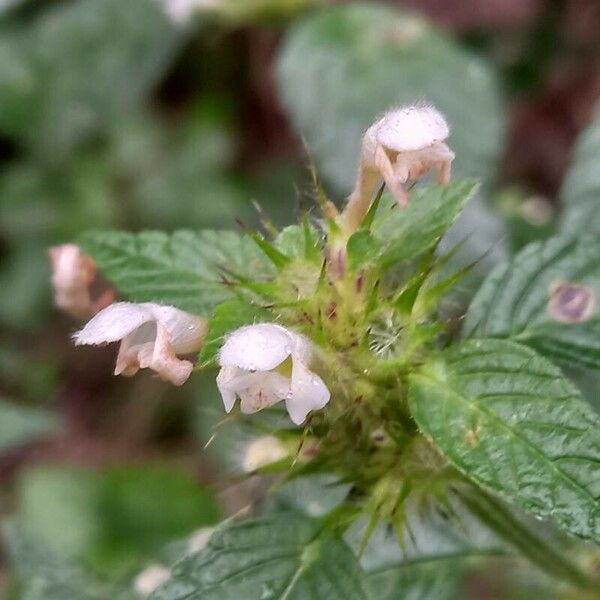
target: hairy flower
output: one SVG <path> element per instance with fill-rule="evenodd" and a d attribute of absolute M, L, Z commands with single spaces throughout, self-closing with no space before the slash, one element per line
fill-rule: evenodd
<path fill-rule="evenodd" d="M 409 180 L 417 181 L 432 169 L 436 169 L 438 182 L 445 185 L 450 181 L 451 164 L 455 155 L 443 141 L 449 136 L 449 128 L 443 115 L 432 106 L 421 105 L 400 107 L 387 112 L 368 129 L 363 138 L 361 156 L 356 185 L 344 213 L 344 227 L 351 232 L 359 226 L 367 211 L 374 192 L 381 178 L 402 207 L 408 205 L 408 194 L 403 185 Z"/>
<path fill-rule="evenodd" d="M 126 302 L 120 302 L 111 305 L 103 310 L 90 320 L 83 329 L 74 335 L 74 340 L 77 345 L 97 345 L 121 341 L 114 374 L 129 376 L 144 368 L 151 368 L 163 379 L 177 385 L 182 385 L 189 377 L 194 366 L 190 361 L 177 358 L 178 355 L 196 352 L 201 348 L 206 329 L 206 319 L 184 312 L 171 306 L 164 306 L 153 303 L 138 304 Z"/>
<path fill-rule="evenodd" d="M 217 384 L 227 412 L 231 411 L 238 396 L 241 401 L 241 411 L 248 414 L 256 412 L 284 400 L 291 419 L 297 425 L 303 423 L 311 410 L 324 408 L 330 398 L 330 392 L 321 378 L 309 370 L 309 366 L 313 353 L 313 347 L 307 339 L 276 324 L 263 323 L 240 328 L 228 336 L 220 352 L 219 359 L 221 370 L 217 378 Z"/>
<path fill-rule="evenodd" d="M 89 318 L 114 300 L 114 293 L 112 289 L 106 290 L 96 299 L 92 299 L 91 287 L 97 275 L 96 265 L 92 258 L 82 253 L 80 247 L 74 244 L 66 244 L 49 248 L 48 252 L 51 260 L 52 270 L 52 282 L 55 294 L 55 303 L 57 307 L 77 318 L 85 319 Z"/>

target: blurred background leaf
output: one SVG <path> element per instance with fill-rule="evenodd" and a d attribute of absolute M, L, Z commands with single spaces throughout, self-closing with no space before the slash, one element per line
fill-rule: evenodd
<path fill-rule="evenodd" d="M 8 449 L 25 444 L 31 441 L 58 432 L 58 423 L 54 414 L 48 411 L 14 404 L 0 397 L 0 453 Z"/>
<path fill-rule="evenodd" d="M 486 179 L 496 176 L 504 135 L 504 120 L 496 78 L 490 65 L 480 58 L 467 52 L 419 17 L 377 4 L 358 4 L 319 11 L 294 25 L 286 37 L 278 68 L 280 94 L 294 123 L 306 141 L 323 177 L 341 194 L 348 194 L 353 186 L 362 135 L 379 114 L 393 106 L 418 102 L 432 103 L 444 113 L 452 125 L 450 143 L 457 156 L 454 168 L 457 177 L 476 177 Z"/>
<path fill-rule="evenodd" d="M 221 513 L 210 493 L 184 471 L 176 468 L 149 464 L 142 466 L 120 466 L 94 471 L 61 467 L 42 467 L 25 472 L 19 482 L 18 494 L 20 507 L 18 515 L 22 527 L 30 535 L 59 556 L 81 561 L 102 576 L 121 577 L 135 573 L 167 543 L 191 534 L 195 529 L 214 524 L 219 520 Z"/>

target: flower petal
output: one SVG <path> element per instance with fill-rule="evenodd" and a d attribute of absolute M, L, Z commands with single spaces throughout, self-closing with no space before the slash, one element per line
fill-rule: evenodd
<path fill-rule="evenodd" d="M 170 336 L 172 347 L 176 354 L 184 354 L 196 352 L 200 350 L 207 330 L 207 323 L 206 319 L 183 311 L 171 306 L 165 306 L 152 303 L 145 303 L 144 306 L 148 307 L 153 313 L 158 321 L 168 330 Z"/>
<path fill-rule="evenodd" d="M 385 147 L 398 152 L 402 152 L 421 149 L 439 141 L 445 140 L 449 134 L 449 128 L 443 115 L 432 106 L 405 106 L 390 111 L 383 116 L 373 127 L 377 141 Z"/>
<path fill-rule="evenodd" d="M 76 345 L 99 345 L 121 340 L 144 324 L 155 320 L 154 314 L 146 305 L 126 302 L 121 302 L 112 304 L 98 313 L 87 323 L 83 329 L 74 334 L 73 338 Z"/>
<path fill-rule="evenodd" d="M 291 392 L 290 396 L 286 401 L 286 407 L 292 421 L 297 425 L 303 424 L 310 410 L 321 409 L 330 401 L 330 393 L 327 387 L 321 378 L 308 369 L 302 361 L 298 360 L 293 361 L 291 384 L 290 388 Z"/>
<path fill-rule="evenodd" d="M 288 397 L 290 390 L 290 380 L 280 374 L 271 372 L 254 373 L 255 377 L 252 385 L 243 389 L 238 392 L 240 399 L 240 407 L 242 412 L 246 414 L 251 414 L 273 405 Z"/>
<path fill-rule="evenodd" d="M 273 369 L 283 362 L 293 351 L 295 342 L 285 328 L 271 323 L 262 323 L 240 328 L 230 334 L 223 345 L 219 355 L 219 363 L 223 366 L 235 366 L 250 371 L 267 371 Z"/>
<path fill-rule="evenodd" d="M 189 361 L 177 358 L 176 354 L 171 344 L 170 336 L 168 330 L 159 322 L 157 325 L 157 333 L 153 351 L 151 357 L 146 358 L 143 352 L 139 354 L 140 358 L 140 368 L 149 368 L 155 371 L 162 379 L 171 383 L 176 386 L 180 386 L 187 381 L 193 369 L 193 364 Z"/>
<path fill-rule="evenodd" d="M 229 413 L 233 408 L 235 404 L 237 388 L 236 385 L 236 381 L 243 372 L 242 370 L 234 366 L 223 366 L 216 378 L 217 386 L 222 397 L 225 409 Z"/>

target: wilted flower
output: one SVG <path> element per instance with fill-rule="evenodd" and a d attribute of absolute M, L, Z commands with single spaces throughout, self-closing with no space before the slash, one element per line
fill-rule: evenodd
<path fill-rule="evenodd" d="M 288 453 L 280 440 L 273 436 L 262 436 L 252 441 L 246 449 L 243 459 L 243 470 L 247 473 L 251 473 L 265 466 L 278 461 L 288 456 Z"/>
<path fill-rule="evenodd" d="M 566 282 L 554 282 L 550 287 L 549 294 L 548 311 L 551 317 L 559 322 L 568 323 L 578 323 L 587 321 L 591 316 L 595 309 L 596 303 L 594 290 L 587 286 L 581 284 Z"/>
<path fill-rule="evenodd" d="M 106 306 L 114 300 L 114 293 L 113 289 L 107 290 L 96 299 L 92 299 L 91 286 L 97 275 L 96 265 L 92 258 L 82 253 L 80 247 L 74 244 L 66 244 L 52 247 L 48 251 L 52 266 L 52 282 L 55 293 L 55 302 L 56 306 L 77 318 L 87 319 Z"/>
<path fill-rule="evenodd" d="M 276 324 L 263 323 L 240 328 L 228 336 L 220 352 L 219 359 L 221 370 L 217 378 L 217 384 L 227 412 L 231 411 L 238 395 L 241 401 L 241 410 L 245 413 L 253 413 L 284 400 L 291 419 L 297 425 L 302 424 L 311 410 L 323 408 L 329 402 L 330 392 L 321 378 L 308 369 L 313 352 L 312 345 L 307 339 Z"/>
<path fill-rule="evenodd" d="M 83 329 L 74 335 L 74 340 L 77 345 L 99 345 L 112 342 L 121 341 L 114 374 L 134 375 L 140 368 L 149 368 L 157 372 L 161 378 L 176 385 L 182 385 L 189 377 L 194 366 L 190 361 L 177 358 L 178 355 L 196 352 L 201 348 L 206 329 L 206 319 L 184 312 L 171 306 L 164 306 L 153 303 L 138 304 L 126 302 L 120 302 L 111 305 L 103 310 L 90 320 Z"/>
<path fill-rule="evenodd" d="M 360 224 L 369 207 L 373 193 L 381 178 L 399 203 L 403 206 L 408 205 L 408 195 L 403 185 L 410 179 L 414 181 L 420 178 L 432 169 L 436 169 L 438 182 L 446 185 L 450 179 L 451 165 L 455 155 L 443 141 L 449 136 L 449 128 L 442 114 L 431 106 L 420 105 L 401 107 L 387 112 L 367 130 L 363 138 L 360 164 L 356 185 L 344 213 L 344 224 L 347 230 L 354 231 Z"/>
<path fill-rule="evenodd" d="M 156 589 L 170 578 L 171 574 L 168 568 L 158 564 L 148 566 L 144 571 L 143 571 L 137 575 L 133 583 L 135 591 L 142 596 L 148 596 L 153 593 Z"/>

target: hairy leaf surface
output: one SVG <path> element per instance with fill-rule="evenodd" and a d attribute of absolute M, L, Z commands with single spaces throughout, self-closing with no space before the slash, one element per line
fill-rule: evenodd
<path fill-rule="evenodd" d="M 472 340 L 444 352 L 438 361 L 426 365 L 421 372 L 412 376 L 409 397 L 411 411 L 421 431 L 433 441 L 456 467 L 478 484 L 521 506 L 540 517 L 553 519 L 564 529 L 585 538 L 600 540 L 600 422 L 596 414 L 581 398 L 579 393 L 557 368 L 529 348 L 505 340 Z"/>
<path fill-rule="evenodd" d="M 500 265 L 490 274 L 476 295 L 467 313 L 464 329 L 465 336 L 512 338 L 533 347 L 548 357 L 579 365 L 600 368 L 600 316 L 596 299 L 589 318 L 582 322 L 566 323 L 559 321 L 550 313 L 549 306 L 555 284 L 572 283 L 589 287 L 597 300 L 600 290 L 600 242 L 593 237 L 585 236 L 577 238 L 557 238 L 528 245 L 511 262 Z"/>
<path fill-rule="evenodd" d="M 226 524 L 213 534 L 206 549 L 181 561 L 173 569 L 171 579 L 150 596 L 151 600 L 238 600 L 242 598 L 271 600 L 366 600 L 361 579 L 361 570 L 351 550 L 339 539 L 318 537 L 318 523 L 292 513 L 280 513 L 253 520 Z"/>
<path fill-rule="evenodd" d="M 149 301 L 173 305 L 184 310 L 201 315 L 209 315 L 217 304 L 232 297 L 232 291 L 222 283 L 222 277 L 232 274 L 256 278 L 266 277 L 272 272 L 264 256 L 251 240 L 231 231 L 215 231 L 211 230 L 191 231 L 183 230 L 170 234 L 154 231 L 148 231 L 135 234 L 120 232 L 92 232 L 84 235 L 81 240 L 84 250 L 92 256 L 105 276 L 114 283 L 120 293 L 132 300 L 139 302 Z"/>
<path fill-rule="evenodd" d="M 412 192 L 410 205 L 405 209 L 400 209 L 394 201 L 387 200 L 379 210 L 373 225 L 373 235 L 380 244 L 380 261 L 383 266 L 390 266 L 403 260 L 414 257 L 434 247 L 454 222 L 477 188 L 476 182 L 469 180 L 451 182 L 448 186 L 421 186 Z"/>

